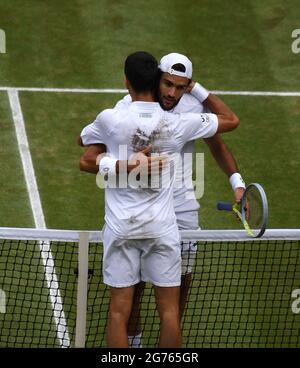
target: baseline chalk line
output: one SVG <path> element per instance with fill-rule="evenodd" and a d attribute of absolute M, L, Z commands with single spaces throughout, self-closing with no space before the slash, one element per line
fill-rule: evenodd
<path fill-rule="evenodd" d="M 93 88 L 89 89 L 85 88 L 50 88 L 28 87 L 12 87 L 0 86 L 0 91 L 4 91 L 8 92 L 10 91 L 25 92 L 45 92 L 68 93 L 109 93 L 113 94 L 117 93 L 124 94 L 129 92 L 125 89 L 111 89 L 113 88 L 105 89 L 97 89 Z M 275 96 L 300 97 L 300 91 L 234 91 L 216 90 L 212 90 L 209 92 L 219 95 L 227 95 L 250 96 Z"/>

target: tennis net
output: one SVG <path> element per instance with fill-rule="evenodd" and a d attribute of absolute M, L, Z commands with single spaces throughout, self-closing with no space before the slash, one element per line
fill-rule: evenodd
<path fill-rule="evenodd" d="M 182 241 L 193 243 L 197 239 L 198 248 L 196 253 L 191 254 L 190 260 L 196 255 L 193 267 L 193 278 L 182 323 L 183 347 L 300 347 L 300 230 L 268 230 L 262 239 L 250 239 L 241 231 L 181 231 Z M 105 332 L 109 302 L 109 289 L 102 281 L 101 263 L 102 255 L 101 232 L 0 228 L 0 347 L 105 347 Z M 155 306 L 152 285 L 147 285 L 143 293 L 141 304 L 142 347 L 154 347 L 158 346 L 159 321 Z"/>

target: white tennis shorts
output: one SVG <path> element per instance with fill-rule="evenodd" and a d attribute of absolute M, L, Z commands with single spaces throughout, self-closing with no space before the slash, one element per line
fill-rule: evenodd
<path fill-rule="evenodd" d="M 142 281 L 151 283 L 157 286 L 164 287 L 169 287 L 180 286 L 181 282 L 181 250 L 179 232 L 177 231 L 161 238 L 149 239 L 123 239 L 117 238 L 107 225 L 103 229 L 103 245 L 104 249 L 103 256 L 103 279 L 104 283 L 110 286 L 119 288 L 132 286 Z"/>
<path fill-rule="evenodd" d="M 193 241 L 182 241 L 181 246 L 182 268 L 181 272 L 183 276 L 184 275 L 191 273 L 195 264 L 197 248 L 197 240 Z M 176 217 L 177 223 L 179 230 L 200 230 L 198 216 L 198 211 L 188 211 L 186 212 L 182 212 L 176 213 Z"/>

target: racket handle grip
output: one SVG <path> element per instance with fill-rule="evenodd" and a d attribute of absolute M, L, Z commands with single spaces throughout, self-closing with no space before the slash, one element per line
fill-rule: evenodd
<path fill-rule="evenodd" d="M 218 202 L 217 205 L 217 209 L 219 210 L 232 211 L 232 205 L 231 203 L 223 202 Z"/>

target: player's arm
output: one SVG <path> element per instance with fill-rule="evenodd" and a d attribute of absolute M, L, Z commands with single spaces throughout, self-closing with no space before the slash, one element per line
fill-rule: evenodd
<path fill-rule="evenodd" d="M 84 147 L 84 145 L 82 141 L 82 138 L 79 136 L 77 140 L 77 144 L 82 147 Z"/>
<path fill-rule="evenodd" d="M 153 147 L 149 146 L 142 151 L 137 153 L 135 158 L 131 160 L 117 160 L 117 162 L 114 158 L 107 156 L 103 156 L 106 158 L 102 162 L 96 159 L 101 155 L 106 152 L 106 146 L 103 144 L 94 144 L 89 146 L 81 157 L 79 166 L 81 171 L 97 174 L 99 170 L 99 164 L 100 166 L 100 172 L 104 175 L 107 171 L 105 165 L 109 169 L 118 174 L 121 168 L 126 168 L 127 172 L 128 173 L 139 166 L 141 166 L 141 169 L 147 170 L 148 174 L 151 175 L 153 171 L 153 167 L 157 167 L 160 171 L 162 168 L 164 163 L 164 159 L 155 156 L 151 158 L 150 154 Z M 78 143 L 82 146 L 84 146 L 81 139 L 79 136 Z M 158 166 L 154 164 L 158 161 Z"/>
<path fill-rule="evenodd" d="M 96 144 L 88 146 L 83 155 L 81 156 L 79 166 L 81 171 L 97 174 L 99 170 L 99 166 L 97 163 L 97 157 L 101 154 L 105 152 L 106 152 L 106 146 L 103 144 Z"/>
<path fill-rule="evenodd" d="M 144 172 L 148 175 L 159 175 L 159 174 L 167 161 L 165 156 L 161 155 L 157 156 L 158 155 L 151 156 L 152 147 L 150 144 L 148 147 L 132 156 L 131 160 L 119 160 L 109 155 L 104 156 L 99 160 L 96 161 L 99 166 L 99 171 L 100 175 L 104 176 L 109 175 L 119 175 L 123 169 L 128 175 L 133 169 L 139 168 L 140 173 Z"/>
<path fill-rule="evenodd" d="M 127 171 L 129 172 L 134 169 L 138 165 L 130 161 L 115 160 L 114 158 L 107 156 L 102 156 L 106 158 L 102 162 L 98 159 L 99 155 L 100 155 L 106 152 L 106 146 L 103 144 L 94 144 L 87 147 L 83 155 L 81 156 L 79 166 L 81 171 L 84 171 L 90 173 L 97 174 L 99 171 L 99 166 L 101 162 L 101 167 L 104 165 L 108 165 L 117 175 L 119 172 L 119 168 L 122 167 L 122 163 L 127 166 Z"/>
<path fill-rule="evenodd" d="M 204 138 L 205 143 L 209 146 L 211 152 L 215 160 L 224 173 L 229 177 L 236 172 L 238 172 L 237 164 L 232 154 L 227 146 L 223 140 L 220 134 L 216 134 L 212 137 L 208 138 Z M 194 96 L 198 100 L 199 104 L 203 107 L 206 112 L 212 112 L 208 105 L 208 100 L 207 99 L 211 94 L 205 89 L 193 81 L 191 81 L 187 89 L 187 92 Z M 199 86 L 200 86 L 200 92 L 199 90 Z"/>
<path fill-rule="evenodd" d="M 224 173 L 229 177 L 234 173 L 238 171 L 236 162 L 232 154 L 219 134 L 216 134 L 216 135 L 210 138 L 205 138 L 204 140 L 207 145 L 208 145 L 211 152 L 214 158 Z"/>
<path fill-rule="evenodd" d="M 153 147 L 149 146 L 137 154 L 141 155 L 131 160 L 119 160 L 109 155 L 98 156 L 106 152 L 105 142 L 109 139 L 106 132 L 109 126 L 111 110 L 108 109 L 99 114 L 94 122 L 86 126 L 82 131 L 77 143 L 81 146 L 88 146 L 88 148 L 80 159 L 80 170 L 92 173 L 96 173 L 100 172 L 101 175 L 105 175 L 111 173 L 111 175 L 119 174 L 121 169 L 125 169 L 128 173 L 140 165 L 142 169 L 147 169 L 148 175 L 150 175 L 156 171 L 157 167 L 156 163 L 158 163 L 158 169 L 160 171 L 165 162 L 165 159 L 157 156 L 151 158 L 150 153 Z M 124 103 L 130 103 L 126 97 L 123 100 Z M 154 172 L 152 169 L 154 166 Z"/>
<path fill-rule="evenodd" d="M 81 171 L 84 171 L 97 174 L 99 170 L 98 156 L 106 152 L 106 146 L 104 142 L 107 142 L 107 131 L 109 128 L 109 124 L 111 120 L 112 110 L 108 109 L 101 112 L 96 118 L 93 122 L 85 126 L 82 130 L 80 135 L 77 140 L 78 144 L 83 147 L 87 147 L 84 153 L 80 158 L 79 166 Z"/>
<path fill-rule="evenodd" d="M 230 131 L 238 127 L 239 123 L 239 119 L 235 113 L 219 98 L 212 94 L 201 85 L 196 82 L 192 81 L 188 87 L 187 91 L 191 93 L 204 107 L 213 113 L 217 115 L 218 119 L 218 128 L 217 133 L 220 133 Z"/>
<path fill-rule="evenodd" d="M 235 201 L 239 203 L 245 190 L 245 184 L 240 174 L 235 160 L 231 152 L 219 134 L 217 134 L 210 138 L 203 139 L 208 146 L 214 158 L 218 165 L 222 170 L 228 177 L 230 181 L 232 188 L 234 192 Z"/>
<path fill-rule="evenodd" d="M 218 128 L 217 133 L 220 133 L 230 131 L 238 127 L 240 121 L 236 114 L 220 99 L 216 96 L 212 94 L 209 94 L 207 98 L 203 103 L 203 105 L 211 110 L 211 112 L 216 114 L 218 118 Z"/>
<path fill-rule="evenodd" d="M 81 171 L 97 174 L 99 170 L 99 165 L 101 162 L 101 160 L 98 160 L 98 156 L 106 152 L 106 146 L 103 144 L 92 144 L 87 147 L 83 155 L 81 156 L 79 166 Z M 113 158 L 105 155 L 105 160 L 102 161 L 102 166 L 106 164 L 111 168 L 113 164 L 112 170 L 117 174 L 119 173 L 119 170 L 122 166 L 127 168 L 128 173 L 134 169 L 139 165 L 139 160 L 117 160 L 117 161 Z M 78 145 L 85 147 L 80 136 L 78 139 Z M 140 154 L 147 155 L 143 150 Z M 151 148 L 147 148 L 147 152 L 151 150 Z"/>
<path fill-rule="evenodd" d="M 102 142 L 101 131 L 99 135 L 100 120 L 103 119 L 100 113 L 94 122 L 85 127 L 81 134 L 83 134 L 77 138 L 77 143 L 82 147 L 88 147 L 82 156 L 81 155 L 79 166 L 81 171 L 97 174 L 99 170 L 99 162 L 97 162 L 97 157 L 102 154 L 106 152 L 106 145 Z M 126 95 L 114 106 L 120 109 L 127 108 L 131 104 L 132 100 L 130 95 Z M 119 166 L 119 162 L 116 166 L 116 170 L 118 173 Z M 130 170 L 131 169 L 135 168 L 129 165 L 129 166 Z"/>
<path fill-rule="evenodd" d="M 216 134 L 212 137 L 208 138 L 204 138 L 204 140 L 209 147 L 212 154 L 217 163 L 222 170 L 229 178 L 235 196 L 235 200 L 239 203 L 245 189 L 245 184 L 240 174 L 239 174 L 236 162 L 232 154 L 219 134 Z M 211 94 L 203 87 L 198 83 L 192 81 L 187 90 L 203 105 L 206 110 L 222 115 L 222 117 L 228 115 L 229 119 L 236 120 L 237 124 L 239 123 L 238 118 L 221 99 Z M 223 119 L 218 117 L 219 121 Z"/>

